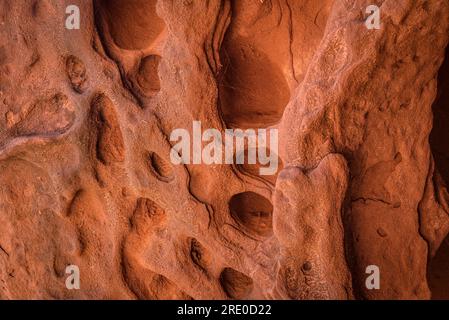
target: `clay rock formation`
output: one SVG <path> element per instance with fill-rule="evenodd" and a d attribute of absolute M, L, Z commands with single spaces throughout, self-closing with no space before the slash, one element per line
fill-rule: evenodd
<path fill-rule="evenodd" d="M 274 229 L 282 249 L 280 262 L 281 268 L 278 282 L 279 290 L 292 299 L 347 299 L 352 287 L 349 270 L 345 260 L 344 239 L 344 232 L 341 213 L 342 206 L 348 185 L 348 170 L 344 158 L 340 155 L 332 154 L 324 158 L 317 168 L 305 173 L 298 167 L 290 167 L 283 170 L 278 178 L 274 199 Z"/>
<path fill-rule="evenodd" d="M 449 112 L 449 0 L 319 0 L 109 0 L 75 1 L 37 0 L 0 0 L 0 239 L 0 299 L 412 299 L 449 298 L 449 197 L 448 128 Z M 265 151 L 278 159 L 277 170 L 270 175 L 261 175 L 260 153 L 255 163 L 173 163 L 171 132 L 181 128 L 194 137 L 194 121 L 223 135 L 229 130 L 277 130 L 278 148 L 273 147 L 273 137 L 264 145 Z M 366 28 L 367 7 L 374 4 L 380 8 L 380 29 Z M 80 29 L 66 28 L 68 5 L 79 7 Z M 80 289 L 67 287 L 68 266 L 79 268 Z M 379 288 L 367 287 L 369 266 L 376 266 L 381 274 Z M 244 144 L 245 153 L 251 152 L 251 145 Z"/>

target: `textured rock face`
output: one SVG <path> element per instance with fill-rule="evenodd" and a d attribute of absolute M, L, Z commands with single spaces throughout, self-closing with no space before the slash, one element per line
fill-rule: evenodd
<path fill-rule="evenodd" d="M 106 1 L 0 0 L 0 298 L 89 299 L 410 299 L 449 298 L 449 195 L 448 128 L 449 120 L 449 54 L 444 52 L 449 39 L 449 0 L 375 0 L 381 11 L 381 29 L 366 28 L 368 0 L 157 0 Z M 175 165 L 171 160 L 171 132 L 182 128 L 193 134 L 193 120 L 224 133 L 226 129 L 278 129 L 279 150 L 268 150 L 280 158 L 277 173 L 262 177 L 258 163 Z M 66 7 L 76 3 L 82 16 L 79 31 L 65 28 Z M 79 290 L 66 288 L 67 267 L 78 266 L 81 286 Z M 369 266 L 376 266 L 381 274 L 379 289 L 366 286 Z"/>

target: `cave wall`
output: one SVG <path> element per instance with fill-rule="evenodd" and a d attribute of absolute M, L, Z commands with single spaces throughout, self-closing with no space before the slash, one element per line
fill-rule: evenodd
<path fill-rule="evenodd" d="M 80 0 L 76 1 L 32 0 L 0 0 L 0 116 L 0 178 L 0 298 L 87 299 L 428 299 L 449 293 L 449 285 L 436 289 L 433 268 L 444 247 L 439 247 L 449 230 L 446 184 L 448 173 L 445 125 L 447 116 L 447 60 L 442 64 L 449 36 L 449 2 L 445 0 L 373 0 L 381 9 L 381 30 L 370 30 L 365 27 L 366 9 L 372 1 L 244 0 Z M 203 128 L 232 129 L 258 128 L 279 130 L 279 173 L 262 177 L 256 165 L 187 164 L 175 166 L 170 160 L 170 132 L 181 127 L 193 134 L 192 121 L 201 121 Z M 65 29 L 66 7 L 75 3 L 82 13 L 80 30 Z M 66 289 L 67 265 L 80 267 L 81 290 Z M 378 291 L 366 288 L 367 266 L 378 265 L 382 279 Z"/>

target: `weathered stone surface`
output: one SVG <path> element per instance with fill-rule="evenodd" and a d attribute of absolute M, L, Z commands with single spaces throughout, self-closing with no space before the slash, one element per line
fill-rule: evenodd
<path fill-rule="evenodd" d="M 81 27 L 78 31 L 64 28 L 66 1 L 46 0 L 2 1 L 0 10 L 0 298 L 87 299 L 414 299 L 449 298 L 449 278 L 446 271 L 449 259 L 449 161 L 449 54 L 445 51 L 449 38 L 449 0 L 376 0 L 381 10 L 381 29 L 369 29 L 364 25 L 370 0 L 300 0 L 118 0 L 79 1 Z M 179 127 L 193 134 L 192 121 L 224 133 L 226 129 L 279 129 L 279 150 L 269 150 L 279 157 L 279 169 L 271 176 L 259 175 L 260 164 L 172 164 L 170 134 Z M 80 269 L 81 290 L 66 289 L 66 266 L 75 265 Z M 380 289 L 366 288 L 367 266 L 380 267 Z"/>

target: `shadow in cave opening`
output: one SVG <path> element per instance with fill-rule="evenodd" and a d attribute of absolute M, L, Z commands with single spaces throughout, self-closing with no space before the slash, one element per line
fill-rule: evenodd
<path fill-rule="evenodd" d="M 444 62 L 439 72 L 438 79 L 438 90 L 437 97 L 433 106 L 433 113 L 434 117 L 433 128 L 430 137 L 430 144 L 435 163 L 435 169 L 438 171 L 445 186 L 449 186 L 449 47 L 448 45 Z M 443 241 L 435 256 L 429 261 L 427 275 L 429 286 L 432 293 L 432 299 L 441 300 L 439 299 L 449 300 L 449 234 Z"/>

